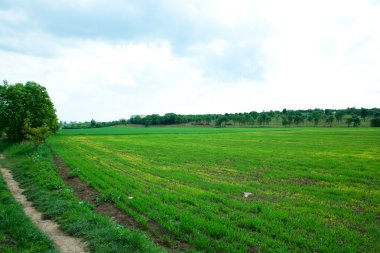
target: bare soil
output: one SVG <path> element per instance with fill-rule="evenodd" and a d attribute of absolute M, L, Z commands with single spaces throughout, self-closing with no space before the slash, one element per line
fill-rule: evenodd
<path fill-rule="evenodd" d="M 21 204 L 25 213 L 32 221 L 37 227 L 49 236 L 56 246 L 60 252 L 65 253 L 75 253 L 88 252 L 86 243 L 80 239 L 68 235 L 60 229 L 58 224 L 51 220 L 42 220 L 42 213 L 38 211 L 33 207 L 32 202 L 28 201 L 23 193 L 23 189 L 20 188 L 18 184 L 14 179 L 10 171 L 6 168 L 0 167 L 0 171 L 9 190 L 17 201 Z M 3 156 L 0 156 L 0 159 L 3 159 Z"/>

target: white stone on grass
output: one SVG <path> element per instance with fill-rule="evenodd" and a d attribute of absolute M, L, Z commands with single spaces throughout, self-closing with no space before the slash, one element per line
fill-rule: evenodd
<path fill-rule="evenodd" d="M 243 192 L 243 197 L 248 198 L 253 197 L 253 193 L 247 192 Z"/>

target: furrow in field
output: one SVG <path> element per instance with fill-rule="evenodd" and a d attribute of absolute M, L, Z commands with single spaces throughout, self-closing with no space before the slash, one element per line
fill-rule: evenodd
<path fill-rule="evenodd" d="M 323 131 L 312 130 L 302 131 L 298 129 L 281 132 L 265 131 L 253 134 L 247 132 L 236 134 L 200 135 L 100 136 L 67 136 L 54 143 L 56 150 L 72 168 L 81 168 L 80 176 L 104 193 L 111 192 L 122 197 L 117 204 L 128 212 L 132 211 L 146 222 L 153 219 L 161 226 L 199 249 L 229 252 L 248 251 L 257 244 L 261 248 L 286 249 L 294 252 L 301 247 L 310 251 L 314 249 L 327 249 L 319 246 L 315 238 L 319 237 L 323 239 L 324 244 L 334 248 L 334 241 L 346 242 L 339 245 L 344 249 L 353 237 L 358 242 L 374 229 L 366 225 L 376 209 L 372 201 L 379 198 L 379 193 L 375 190 L 379 183 L 376 178 L 379 174 L 374 168 L 379 150 L 373 148 L 373 144 L 379 141 L 368 139 L 355 139 L 356 144 L 351 143 L 352 139 L 344 135 L 338 142 Z M 243 200 L 239 194 L 243 191 L 250 191 L 254 193 L 254 198 Z M 355 153 L 355 145 L 361 145 L 362 149 L 359 153 Z M 318 138 L 314 138 L 314 134 L 319 134 Z M 343 149 L 345 156 L 340 155 Z M 133 196 L 132 200 L 127 196 Z"/>
<path fill-rule="evenodd" d="M 139 194 L 135 193 L 136 199 L 140 199 L 144 202 L 146 201 L 152 205 L 142 208 L 138 206 L 131 206 L 141 212 L 148 212 L 152 208 L 165 210 L 164 215 L 170 215 L 175 217 L 174 220 L 180 220 L 181 216 L 177 217 L 176 215 L 178 208 L 172 208 L 173 203 L 178 203 L 178 199 L 170 202 L 166 205 L 159 201 L 153 201 L 151 200 L 163 195 L 162 191 L 155 194 L 150 193 L 148 197 L 143 194 L 137 195 Z M 209 231 L 210 226 L 215 226 L 219 231 L 223 231 L 220 226 L 215 224 L 226 223 L 225 216 L 222 221 L 219 215 L 214 215 L 213 210 L 212 210 L 207 213 L 209 215 L 203 214 L 206 218 L 202 220 L 199 216 L 195 217 L 191 215 L 193 213 L 183 212 L 183 215 L 187 216 L 187 219 L 191 219 L 191 227 L 204 227 L 205 223 L 210 225 L 205 227 L 205 231 Z M 239 211 L 235 208 L 231 208 L 224 206 L 224 211 L 227 213 L 233 211 L 238 214 L 235 216 L 240 220 L 249 220 L 246 214 L 242 212 L 236 212 Z M 113 176 L 109 176 L 109 172 L 107 169 L 107 173 L 102 173 L 103 178 L 100 178 L 100 182 L 110 181 L 114 178 L 119 178 L 121 174 L 117 174 Z M 255 228 L 254 225 L 244 225 L 237 230 L 245 230 L 247 235 L 251 234 L 253 228 Z M 171 193 L 175 194 L 181 198 L 181 196 L 186 196 L 187 194 L 182 194 L 178 189 L 182 187 L 178 187 L 171 192 Z M 233 241 L 240 240 L 242 237 L 241 233 L 237 233 L 229 240 Z M 112 182 L 113 189 L 122 189 L 122 187 L 114 182 Z M 81 147 L 81 152 L 86 153 L 85 151 L 92 154 L 96 150 L 86 150 Z M 210 199 L 206 199 L 203 203 L 197 203 L 201 206 L 205 204 L 210 202 Z M 191 210 L 195 213 L 200 213 L 205 211 L 201 209 L 199 210 Z M 93 179 L 94 174 L 99 177 L 100 173 L 95 173 L 88 177 Z M 108 154 L 97 153 L 97 156 L 103 157 Z M 150 216 L 151 218 L 160 220 L 162 217 Z M 170 185 L 170 182 L 168 179 L 163 185 L 162 182 L 160 186 L 167 184 Z M 215 234 L 211 236 L 218 237 L 222 235 Z M 126 179 L 117 180 L 124 183 Z M 141 180 L 142 179 L 136 178 L 131 181 Z M 142 174 L 140 170 L 135 172 Z M 217 198 L 218 201 L 222 200 L 222 198 Z M 103 185 L 101 186 L 107 188 L 107 185 Z M 123 169 L 118 172 L 125 172 Z M 198 199 L 197 202 L 203 202 Z M 96 161 L 98 165 L 100 161 Z M 182 228 L 183 231 L 187 228 Z M 146 179 L 144 183 L 146 186 Z M 168 191 L 165 193 L 170 194 Z M 93 147 L 93 145 L 89 145 L 89 146 Z M 231 234 L 228 236 L 231 237 Z M 228 203 L 232 203 L 231 201 Z"/>
<path fill-rule="evenodd" d="M 152 201 L 152 195 L 150 194 L 147 196 L 143 194 L 142 195 L 134 194 L 135 198 L 138 199 L 143 202 L 149 203 L 151 204 L 144 209 L 142 209 L 137 207 L 137 210 L 141 212 L 145 212 L 153 208 L 157 209 L 157 206 L 162 209 L 166 209 L 166 215 L 170 214 L 171 216 L 175 216 L 177 212 L 176 213 L 177 209 L 176 208 L 172 208 L 171 205 L 163 205 L 161 201 L 156 202 Z M 194 221 L 198 221 L 196 222 L 201 224 L 198 226 L 201 226 L 203 221 L 205 221 L 205 220 L 197 218 L 193 218 L 193 226 L 194 224 L 195 226 Z M 192 213 L 183 213 L 187 216 L 190 217 Z M 101 181 L 107 181 L 107 177 L 103 177 Z M 117 185 L 113 184 L 112 186 L 118 188 Z M 162 195 L 162 192 L 160 192 L 156 195 Z M 160 218 L 158 217 L 151 217 L 154 219 Z M 175 219 L 180 219 L 180 217 L 176 217 Z M 220 222 L 220 220 L 217 221 Z M 211 218 L 213 217 L 208 217 Z"/>

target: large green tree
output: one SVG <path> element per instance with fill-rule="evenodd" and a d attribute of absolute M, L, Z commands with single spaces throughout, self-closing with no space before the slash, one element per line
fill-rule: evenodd
<path fill-rule="evenodd" d="M 53 133 L 58 130 L 58 122 L 53 103 L 51 101 L 46 89 L 42 86 L 34 82 L 9 84 L 4 80 L 3 85 L 0 85 L 0 131 L 5 132 L 7 137 L 11 140 L 16 141 L 21 141 L 26 140 L 31 129 L 42 127 L 46 127 Z"/>

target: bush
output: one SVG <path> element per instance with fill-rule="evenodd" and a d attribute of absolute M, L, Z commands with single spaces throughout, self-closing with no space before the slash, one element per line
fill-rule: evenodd
<path fill-rule="evenodd" d="M 380 127 L 380 117 L 376 118 L 375 118 L 371 120 L 371 126 L 374 127 Z"/>
<path fill-rule="evenodd" d="M 33 128 L 28 128 L 26 135 L 26 137 L 27 139 L 32 141 L 36 149 L 37 148 L 41 145 L 41 144 L 45 142 L 46 138 L 50 136 L 52 133 L 47 126 L 43 126 L 39 127 Z"/>

